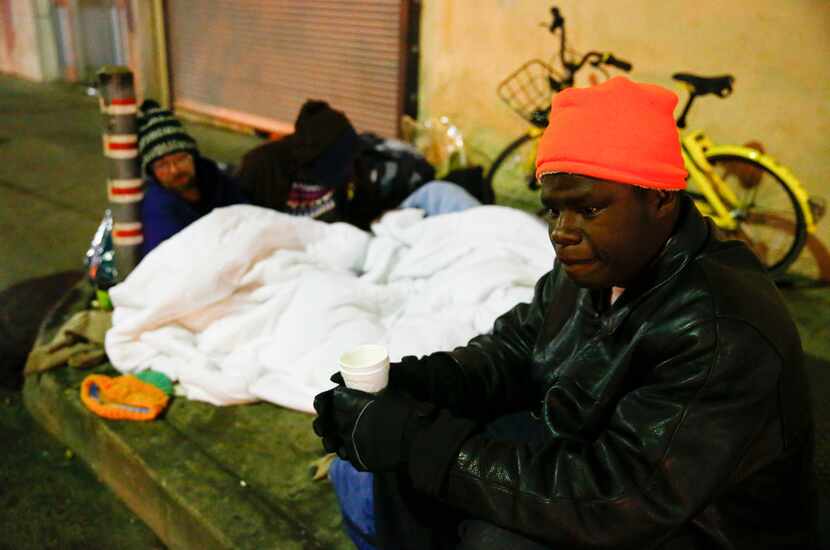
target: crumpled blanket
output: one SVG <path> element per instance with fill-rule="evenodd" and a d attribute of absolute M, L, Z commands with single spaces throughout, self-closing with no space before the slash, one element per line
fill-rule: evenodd
<path fill-rule="evenodd" d="M 553 265 L 553 253 L 544 224 L 529 214 L 505 207 L 483 206 L 457 213 L 425 218 L 419 209 L 388 212 L 368 233 L 343 223 L 327 224 L 245 204 L 214 210 L 152 251 L 122 283 L 109 290 L 114 307 L 113 328 L 106 334 L 106 350 L 112 364 L 123 373 L 152 368 L 179 382 L 187 397 L 219 405 L 263 400 L 311 413 L 314 394 L 331 386 L 329 378 L 337 369 L 337 359 L 341 352 L 361 343 L 384 343 L 393 359 L 451 349 L 490 329 L 495 318 L 517 303 L 530 300 L 536 280 Z"/>
<path fill-rule="evenodd" d="M 83 367 L 97 365 L 105 360 L 104 343 L 105 334 L 111 325 L 111 312 L 99 310 L 84 310 L 75 314 L 59 329 L 54 337 L 50 342 L 34 347 L 28 356 L 24 370 L 25 375 L 50 369 L 65 364 L 75 367 Z"/>

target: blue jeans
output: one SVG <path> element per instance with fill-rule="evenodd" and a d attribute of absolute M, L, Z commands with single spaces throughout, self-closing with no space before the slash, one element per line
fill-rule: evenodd
<path fill-rule="evenodd" d="M 423 210 L 426 216 L 430 216 L 461 211 L 471 208 L 482 204 L 462 187 L 454 183 L 436 180 L 425 184 L 417 189 L 401 203 L 400 208 L 417 208 Z"/>
<path fill-rule="evenodd" d="M 375 523 L 373 489 L 373 474 L 356 470 L 349 462 L 336 457 L 331 464 L 328 476 L 334 488 L 343 519 L 343 523 L 347 534 L 359 550 L 376 550 L 375 541 Z"/>

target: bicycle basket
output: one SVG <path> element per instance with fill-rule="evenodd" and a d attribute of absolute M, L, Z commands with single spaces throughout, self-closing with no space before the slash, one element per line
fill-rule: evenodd
<path fill-rule="evenodd" d="M 524 64 L 502 81 L 497 88 L 498 95 L 512 110 L 527 121 L 533 124 L 543 126 L 547 125 L 547 118 L 552 94 L 559 88 L 561 77 L 550 65 L 538 59 L 534 59 Z"/>

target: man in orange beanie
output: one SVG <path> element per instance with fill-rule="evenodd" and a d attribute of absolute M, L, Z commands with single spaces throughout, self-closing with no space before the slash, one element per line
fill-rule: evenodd
<path fill-rule="evenodd" d="M 813 468 L 813 423 L 800 339 L 785 305 L 761 264 L 741 241 L 718 241 L 712 224 L 702 217 L 684 192 L 685 172 L 673 118 L 676 96 L 664 89 L 618 77 L 590 89 L 567 89 L 553 98 L 549 125 L 539 145 L 536 167 L 556 258 L 553 269 L 539 280 L 532 303 L 520 304 L 497 320 L 490 334 L 477 337 L 466 346 L 391 365 L 389 387 L 374 395 L 339 386 L 317 396 L 314 426 L 324 445 L 360 469 L 375 472 L 376 545 L 381 548 L 645 549 L 817 548 L 815 478 Z"/>

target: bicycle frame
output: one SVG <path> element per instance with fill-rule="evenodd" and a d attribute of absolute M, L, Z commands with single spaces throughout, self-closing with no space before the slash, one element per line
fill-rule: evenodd
<path fill-rule="evenodd" d="M 804 215 L 807 233 L 811 234 L 816 231 L 816 224 L 809 201 L 809 196 L 797 178 L 785 167 L 769 156 L 749 147 L 730 145 L 714 145 L 703 131 L 694 131 L 682 137 L 681 142 L 684 161 L 690 177 L 696 184 L 705 201 L 695 200 L 696 204 L 703 214 L 710 216 L 719 227 L 725 230 L 736 230 L 737 223 L 731 212 L 738 206 L 739 200 L 730 187 L 720 178 L 706 158 L 706 155 L 725 155 L 743 158 L 757 162 L 777 175 L 794 195 Z"/>

